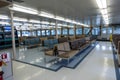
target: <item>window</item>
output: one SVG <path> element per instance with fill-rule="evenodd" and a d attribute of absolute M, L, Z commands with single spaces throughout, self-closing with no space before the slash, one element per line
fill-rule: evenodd
<path fill-rule="evenodd" d="M 46 30 L 46 35 L 49 36 L 50 34 L 50 30 Z"/>
<path fill-rule="evenodd" d="M 17 31 L 18 37 L 22 37 L 20 35 L 20 31 Z"/>
<path fill-rule="evenodd" d="M 55 30 L 51 30 L 51 35 L 55 35 Z"/>
<path fill-rule="evenodd" d="M 63 35 L 67 35 L 67 29 L 63 29 Z"/>
<path fill-rule="evenodd" d="M 108 30 L 108 34 L 112 34 L 112 27 L 109 27 Z"/>
<path fill-rule="evenodd" d="M 98 29 L 100 28 L 93 28 L 92 31 L 92 35 L 99 35 L 100 30 Z"/>
<path fill-rule="evenodd" d="M 28 36 L 33 36 L 33 31 L 31 35 L 30 34 L 30 32 L 28 31 L 22 31 L 22 36 Z"/>
<path fill-rule="evenodd" d="M 41 31 L 39 29 L 37 32 L 38 37 L 39 36 L 41 36 Z"/>
<path fill-rule="evenodd" d="M 106 29 L 107 30 L 106 28 L 102 28 L 102 34 L 106 34 L 107 33 Z"/>
<path fill-rule="evenodd" d="M 58 35 L 61 35 L 61 29 L 58 29 L 57 32 Z"/>
<path fill-rule="evenodd" d="M 69 29 L 69 35 L 74 35 L 74 29 Z"/>
<path fill-rule="evenodd" d="M 42 36 L 45 36 L 45 30 L 42 30 Z"/>
<path fill-rule="evenodd" d="M 82 28 L 77 28 L 76 31 L 76 35 L 81 35 L 82 33 Z"/>
<path fill-rule="evenodd" d="M 90 30 L 90 28 L 84 28 L 84 34 L 88 34 L 88 33 Z"/>

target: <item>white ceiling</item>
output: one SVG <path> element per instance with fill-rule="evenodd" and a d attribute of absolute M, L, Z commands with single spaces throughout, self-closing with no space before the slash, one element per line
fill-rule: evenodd
<path fill-rule="evenodd" d="M 99 15 L 100 15 L 100 12 L 96 2 L 96 0 L 22 0 L 25 2 L 21 3 L 17 3 L 17 4 L 22 5 L 28 7 L 34 8 L 40 10 L 44 10 L 54 14 L 68 18 L 69 18 L 79 21 L 83 22 L 83 23 L 87 21 L 90 25 L 90 20 L 92 20 L 94 24 L 95 25 L 101 22 L 96 22 L 96 21 L 98 17 L 99 16 L 99 18 L 102 18 Z M 119 24 L 120 22 L 120 10 L 119 6 L 120 4 L 120 0 L 107 0 L 108 7 L 108 11 L 111 25 L 112 24 Z M 17 16 L 31 18 L 41 19 L 39 16 L 39 18 L 36 16 L 30 15 L 23 13 L 15 12 L 16 17 Z M 2 11 L 1 9 L 0 12 L 1 13 L 3 13 L 4 11 L 3 9 L 3 12 Z M 7 11 L 5 12 L 7 13 L 9 12 Z"/>

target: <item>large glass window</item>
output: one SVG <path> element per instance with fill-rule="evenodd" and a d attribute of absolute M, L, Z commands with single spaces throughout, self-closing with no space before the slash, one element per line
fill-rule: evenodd
<path fill-rule="evenodd" d="M 58 29 L 57 32 L 58 35 L 61 35 L 61 29 Z"/>
<path fill-rule="evenodd" d="M 41 36 L 41 31 L 39 29 L 37 32 L 38 37 L 39 36 Z"/>
<path fill-rule="evenodd" d="M 42 30 L 42 36 L 45 36 L 45 30 Z"/>
<path fill-rule="evenodd" d="M 46 35 L 49 36 L 50 34 L 50 30 L 46 30 Z"/>
<path fill-rule="evenodd" d="M 120 34 L 120 26 L 114 26 L 114 30 L 113 33 L 118 34 Z"/>
<path fill-rule="evenodd" d="M 76 35 L 81 35 L 82 33 L 82 28 L 77 28 L 76 31 Z"/>
<path fill-rule="evenodd" d="M 63 35 L 67 35 L 67 29 L 63 29 Z"/>
<path fill-rule="evenodd" d="M 18 37 L 22 37 L 20 35 L 20 31 L 17 31 Z"/>
<path fill-rule="evenodd" d="M 100 29 L 98 28 L 93 28 L 92 31 L 92 35 L 99 35 Z"/>
<path fill-rule="evenodd" d="M 107 34 L 107 28 L 102 28 L 102 34 Z"/>
<path fill-rule="evenodd" d="M 51 35 L 55 35 L 55 29 L 54 29 L 52 30 L 51 31 Z"/>
<path fill-rule="evenodd" d="M 69 29 L 69 35 L 74 35 L 74 29 Z"/>
<path fill-rule="evenodd" d="M 22 31 L 22 36 L 29 36 L 28 33 L 28 31 Z"/>
<path fill-rule="evenodd" d="M 108 27 L 108 34 L 112 34 L 112 27 Z"/>
<path fill-rule="evenodd" d="M 90 28 L 84 28 L 84 34 L 88 34 L 88 33 L 90 30 Z"/>
<path fill-rule="evenodd" d="M 32 36 L 36 36 L 36 31 L 32 31 Z"/>

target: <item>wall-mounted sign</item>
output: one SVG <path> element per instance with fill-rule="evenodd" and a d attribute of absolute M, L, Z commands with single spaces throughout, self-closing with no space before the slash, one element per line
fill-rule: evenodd
<path fill-rule="evenodd" d="M 7 52 L 2 52 L 0 55 L 0 59 L 2 59 L 5 63 L 6 61 L 6 63 L 10 61 L 10 54 Z"/>

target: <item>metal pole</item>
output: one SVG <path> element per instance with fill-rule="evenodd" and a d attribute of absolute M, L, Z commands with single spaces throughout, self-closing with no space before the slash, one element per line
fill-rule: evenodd
<path fill-rule="evenodd" d="M 57 30 L 55 30 L 56 34 L 56 39 L 58 39 L 58 31 L 57 33 L 58 27 L 58 23 L 56 19 L 55 29 Z"/>
<path fill-rule="evenodd" d="M 11 30 L 12 34 L 12 42 L 13 54 L 13 59 L 16 59 L 16 53 L 15 40 L 15 34 L 14 30 L 13 17 L 13 13 L 14 13 L 11 9 L 10 11 L 11 18 L 11 22 L 12 32 Z"/>
<path fill-rule="evenodd" d="M 76 40 L 76 25 L 74 25 L 74 37 Z"/>

